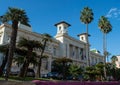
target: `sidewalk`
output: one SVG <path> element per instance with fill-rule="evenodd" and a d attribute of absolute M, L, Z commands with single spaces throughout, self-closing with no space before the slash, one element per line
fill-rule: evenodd
<path fill-rule="evenodd" d="M 0 85 L 36 85 L 30 81 L 10 81 L 0 80 Z"/>

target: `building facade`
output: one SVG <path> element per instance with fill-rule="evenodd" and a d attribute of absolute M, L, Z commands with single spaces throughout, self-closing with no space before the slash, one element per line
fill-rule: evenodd
<path fill-rule="evenodd" d="M 79 38 L 80 39 L 76 39 L 72 37 L 68 34 L 68 31 L 70 24 L 64 21 L 63 21 L 56 24 L 55 25 L 57 29 L 56 35 L 55 36 L 50 43 L 48 42 L 46 47 L 45 49 L 45 53 L 43 53 L 49 57 L 47 59 L 43 59 L 42 62 L 41 74 L 45 74 L 51 71 L 51 69 L 52 61 L 57 58 L 67 57 L 68 58 L 72 59 L 74 64 L 78 65 L 82 67 L 88 66 L 90 62 L 90 65 L 93 65 L 100 62 L 103 62 L 103 56 L 99 53 L 97 53 L 86 49 L 90 48 L 90 43 L 87 42 L 87 34 L 85 33 L 83 33 L 79 35 L 78 34 Z M 21 37 L 23 37 L 27 39 L 33 40 L 42 41 L 42 35 L 38 33 L 34 32 L 32 32 L 32 28 L 19 23 L 18 28 L 19 26 L 18 31 L 16 44 L 18 42 Z M 0 45 L 9 43 L 10 39 L 11 29 L 11 25 L 5 23 L 1 25 L 0 26 Z M 18 71 L 20 69 L 14 62 L 11 70 L 14 71 Z M 1 64 L 4 57 L 1 52 L 0 58 L 1 60 L 0 62 Z M 40 52 L 38 51 L 37 53 L 39 54 Z M 36 69 L 35 67 L 32 68 Z M 89 59 L 88 58 L 89 55 Z M 89 60 L 89 62 L 87 61 Z"/>

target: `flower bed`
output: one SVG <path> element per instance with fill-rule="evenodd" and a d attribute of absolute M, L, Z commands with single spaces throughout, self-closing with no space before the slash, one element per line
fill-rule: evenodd
<path fill-rule="evenodd" d="M 87 82 L 73 81 L 45 81 L 35 80 L 31 82 L 35 83 L 37 85 L 120 85 L 120 82 L 116 81 L 104 82 Z"/>

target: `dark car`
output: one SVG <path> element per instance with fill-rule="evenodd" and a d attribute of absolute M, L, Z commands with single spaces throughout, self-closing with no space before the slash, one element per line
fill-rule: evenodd
<path fill-rule="evenodd" d="M 29 68 L 27 71 L 27 72 L 26 76 L 29 77 L 35 77 L 35 73 L 34 70 Z"/>
<path fill-rule="evenodd" d="M 81 75 L 80 75 L 76 77 L 72 76 L 67 76 L 66 79 L 69 80 L 78 80 L 82 81 L 83 80 L 83 76 Z"/>
<path fill-rule="evenodd" d="M 50 72 L 47 74 L 47 78 L 58 78 L 59 74 L 58 72 Z"/>

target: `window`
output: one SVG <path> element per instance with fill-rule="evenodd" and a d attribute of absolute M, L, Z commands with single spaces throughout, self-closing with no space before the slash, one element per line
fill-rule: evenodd
<path fill-rule="evenodd" d="M 59 32 L 61 30 L 61 26 L 59 26 Z"/>
<path fill-rule="evenodd" d="M 83 52 L 83 48 L 80 49 L 80 54 L 81 60 L 84 60 Z"/>
<path fill-rule="evenodd" d="M 84 37 L 81 37 L 81 40 L 84 40 Z"/>
<path fill-rule="evenodd" d="M 43 58 L 42 61 L 42 68 L 45 70 L 49 69 L 48 68 L 48 60 L 45 58 Z"/>
<path fill-rule="evenodd" d="M 48 45 L 46 45 L 45 50 L 46 51 L 50 50 L 49 49 Z"/>
<path fill-rule="evenodd" d="M 56 48 L 53 48 L 53 55 L 56 56 Z"/>

